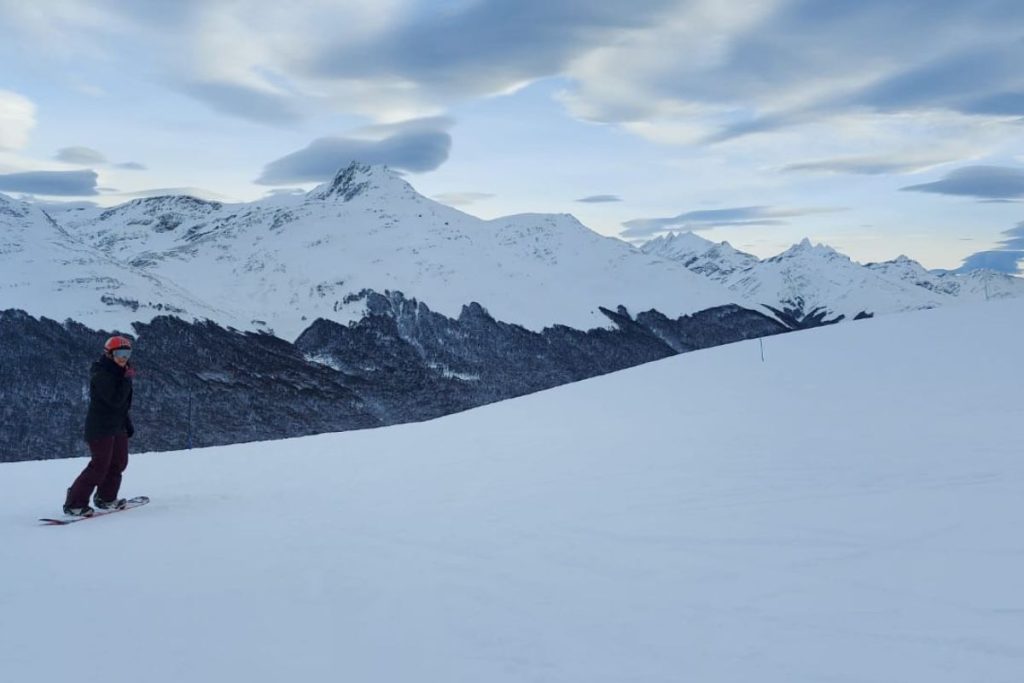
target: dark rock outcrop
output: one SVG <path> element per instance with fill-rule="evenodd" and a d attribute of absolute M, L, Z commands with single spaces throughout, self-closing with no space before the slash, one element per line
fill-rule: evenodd
<path fill-rule="evenodd" d="M 783 325 L 761 314 L 734 306 L 724 306 L 674 320 L 652 310 L 634 318 L 621 306 L 617 311 L 600 308 L 615 326 L 584 331 L 558 325 L 537 332 L 493 319 L 477 302 L 465 306 L 457 319 L 448 318 L 398 293 L 363 292 L 368 315 L 350 326 L 319 319 L 295 341 L 308 358 L 316 358 L 364 381 L 360 389 L 365 400 L 388 422 L 402 422 L 427 418 L 592 377 L 691 350 L 788 331 Z"/>

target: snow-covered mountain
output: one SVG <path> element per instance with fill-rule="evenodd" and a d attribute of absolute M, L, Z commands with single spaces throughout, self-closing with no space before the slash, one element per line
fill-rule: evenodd
<path fill-rule="evenodd" d="M 126 315 L 138 319 L 168 314 L 204 318 L 229 318 L 228 313 L 210 305 L 202 298 L 152 272 L 123 262 L 77 239 L 47 214 L 31 204 L 0 195 L 0 310 L 12 308 L 29 309 L 33 314 L 57 319 L 88 320 L 96 326 L 108 328 L 124 324 Z"/>
<path fill-rule="evenodd" d="M 780 309 L 795 320 L 827 320 L 842 317 L 849 320 L 872 315 L 939 307 L 950 302 L 944 296 L 885 277 L 854 262 L 848 257 L 825 245 L 813 245 L 807 239 L 778 255 L 769 258 L 736 275 L 728 284 L 731 290 Z"/>
<path fill-rule="evenodd" d="M 423 423 L 185 452 L 134 454 L 121 491 L 153 497 L 144 508 L 67 527 L 38 528 L 35 518 L 59 514 L 65 488 L 85 460 L 0 464 L 0 610 L 0 669 L 6 682 L 45 683 L 75 680 L 103 652 L 112 659 L 100 669 L 105 680 L 274 683 L 286 681 L 553 683 L 809 683 L 814 682 L 1013 683 L 1021 679 L 1024 469 L 1017 432 L 1022 418 L 1018 368 L 1024 301 L 1002 301 L 892 316 L 770 338 L 763 363 L 756 341 L 715 347 Z"/>
<path fill-rule="evenodd" d="M 727 285 L 736 273 L 744 271 L 759 263 L 759 258 L 735 249 L 727 242 L 716 243 L 701 237 L 691 231 L 683 233 L 670 233 L 658 237 L 642 245 L 641 249 L 646 253 L 681 263 L 692 271 Z"/>
<path fill-rule="evenodd" d="M 826 245 L 814 245 L 807 239 L 776 256 L 762 260 L 733 248 L 727 242 L 716 243 L 692 233 L 673 233 L 647 242 L 640 248 L 646 253 L 683 264 L 691 270 L 726 286 L 739 297 L 765 305 L 782 312 L 789 321 L 798 324 L 809 324 L 903 311 L 932 308 L 962 301 L 1024 296 L 1024 279 L 988 271 L 974 271 L 964 274 L 929 272 L 917 262 L 905 257 L 886 263 L 861 265 Z"/>
<path fill-rule="evenodd" d="M 976 269 L 964 273 L 947 271 L 929 271 L 919 263 L 905 256 L 901 256 L 894 260 L 878 263 L 869 263 L 864 266 L 892 278 L 910 283 L 927 290 L 952 296 L 962 300 L 986 300 L 1024 296 L 1024 278 L 1014 276 L 986 269 Z"/>
<path fill-rule="evenodd" d="M 738 295 L 674 262 L 654 259 L 619 240 L 598 236 L 570 216 L 530 214 L 483 221 L 422 197 L 387 169 L 353 165 L 308 194 L 232 205 L 174 196 L 142 199 L 109 209 L 77 209 L 60 212 L 61 226 L 42 210 L 10 202 L 7 257 L 21 269 L 0 268 L 0 338 L 33 340 L 4 351 L 0 383 L 11 388 L 12 409 L 0 425 L 0 460 L 72 456 L 80 444 L 78 425 L 84 406 L 82 361 L 93 356 L 104 336 L 97 327 L 131 333 L 138 341 L 135 355 L 149 393 L 136 415 L 137 440 L 153 450 L 180 447 L 184 439 L 211 445 L 421 420 L 700 348 L 788 331 L 766 308 L 741 306 Z M 60 348 L 60 358 L 40 359 L 40 346 Z M 38 319 L 42 316 L 78 325 L 62 325 Z M 82 256 L 76 260 L 62 255 L 66 249 Z M 33 390 L 42 379 L 48 391 Z M 194 403 L 200 416 L 185 409 Z"/>
<path fill-rule="evenodd" d="M 60 319 L 71 318 L 89 325 L 121 328 L 169 312 L 190 319 L 210 319 L 238 329 L 268 331 L 293 340 L 318 317 L 348 324 L 366 315 L 365 292 L 399 291 L 454 319 L 471 301 L 481 303 L 496 319 L 536 330 L 559 323 L 579 330 L 611 325 L 599 308 L 624 306 L 634 314 L 653 309 L 671 318 L 730 304 L 767 312 L 769 307 L 792 325 L 939 306 L 957 299 L 1009 296 L 1024 290 L 1022 279 L 978 271 L 964 276 L 930 273 L 908 259 L 862 266 L 828 248 L 805 243 L 764 262 L 723 242 L 719 245 L 689 233 L 658 238 L 637 249 L 617 239 L 600 236 L 569 215 L 525 214 L 484 221 L 424 197 L 387 168 L 353 164 L 307 194 L 274 197 L 250 203 L 226 204 L 177 195 L 140 199 L 110 209 L 80 208 L 62 211 L 53 218 L 33 206 L 3 198 L 6 240 L 44 259 L 24 259 L 0 273 L 0 289 L 9 293 L 0 305 Z M 86 284 L 70 291 L 67 282 Z M 75 258 L 60 255 L 71 249 Z"/>
<path fill-rule="evenodd" d="M 387 168 L 353 164 L 304 196 L 280 197 L 244 204 L 222 204 L 181 197 L 144 198 L 108 210 L 81 210 L 64 214 L 68 232 L 113 258 L 188 288 L 218 309 L 230 310 L 245 328 L 272 329 L 280 336 L 293 339 L 318 316 L 342 322 L 360 319 L 365 311 L 359 292 L 395 290 L 429 304 L 433 310 L 454 317 L 470 302 L 480 302 L 495 318 L 536 330 L 557 323 L 580 329 L 609 326 L 598 307 L 626 306 L 631 311 L 655 309 L 672 318 L 739 301 L 736 295 L 677 264 L 652 259 L 620 240 L 598 235 L 569 215 L 524 214 L 485 221 L 419 195 L 408 183 Z"/>

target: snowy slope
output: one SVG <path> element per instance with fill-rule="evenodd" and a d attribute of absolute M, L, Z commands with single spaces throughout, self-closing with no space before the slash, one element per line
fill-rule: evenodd
<path fill-rule="evenodd" d="M 421 196 L 399 176 L 384 168 L 353 165 L 307 195 L 231 205 L 174 197 L 139 200 L 108 210 L 79 211 L 67 217 L 69 231 L 115 258 L 190 287 L 219 308 L 231 309 L 246 327 L 269 328 L 285 338 L 294 338 L 318 316 L 344 322 L 362 317 L 362 304 L 349 298 L 364 289 L 397 290 L 427 303 L 434 310 L 455 318 L 466 303 L 479 302 L 496 318 L 537 330 L 557 322 L 581 329 L 610 324 L 597 308 L 624 305 L 634 312 L 653 308 L 674 317 L 738 301 L 736 295 L 674 263 L 653 260 L 622 241 L 597 235 L 569 215 L 526 214 L 484 221 Z"/>
<path fill-rule="evenodd" d="M 382 429 L 188 452 L 134 455 L 124 492 L 150 494 L 155 501 L 146 508 L 65 528 L 36 528 L 34 518 L 52 513 L 82 460 L 1 465 L 0 509 L 0 660 L 5 681 L 68 681 L 96 671 L 106 680 L 279 682 L 295 680 L 596 683 L 894 681 L 1018 683 L 1024 654 L 1024 536 L 1024 466 L 1017 432 L 1022 416 L 1018 367 L 1024 300 L 1012 300 L 884 317 L 767 339 L 763 364 L 755 341 L 704 350 L 429 422 Z"/>
<path fill-rule="evenodd" d="M 169 280 L 121 262 L 76 239 L 44 212 L 30 204 L 0 195 L 0 310 L 17 308 L 61 321 L 69 317 L 79 320 L 89 319 L 96 327 L 110 329 L 124 325 L 129 321 L 165 314 L 174 314 L 196 318 L 218 318 L 230 325 L 233 321 L 227 311 L 216 309 Z"/>

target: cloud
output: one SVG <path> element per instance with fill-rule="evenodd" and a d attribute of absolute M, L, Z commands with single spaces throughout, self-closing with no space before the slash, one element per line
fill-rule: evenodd
<path fill-rule="evenodd" d="M 964 108 L 967 113 L 988 114 L 1000 116 L 1024 116 L 1024 92 L 997 92 L 967 102 Z"/>
<path fill-rule="evenodd" d="M 292 125 L 315 112 L 322 112 L 325 104 L 347 113 L 366 113 L 380 106 L 371 95 L 368 79 L 322 79 L 313 74 L 310 66 L 321 53 L 337 45 L 362 46 L 381 53 L 389 48 L 387 30 L 416 10 L 414 1 L 406 0 L 297 0 L 285 4 L 275 0 L 248 0 L 244 3 L 183 0 L 173 3 L 180 10 L 180 36 L 190 54 L 188 60 L 175 56 L 165 62 L 166 68 L 176 74 L 184 92 L 225 114 L 272 125 Z M 157 3 L 144 19 L 150 23 L 163 22 L 163 3 Z M 413 92 L 413 83 L 399 84 L 396 89 Z"/>
<path fill-rule="evenodd" d="M 353 132 L 355 136 L 379 139 L 399 134 L 417 132 L 424 133 L 430 133 L 449 129 L 455 125 L 455 119 L 449 116 L 431 116 L 427 117 L 420 117 L 392 123 L 378 124 L 363 127 Z"/>
<path fill-rule="evenodd" d="M 559 0 L 446 0 L 441 6 L 429 0 L 296 0 L 287 4 L 272 0 L 250 0 L 245 3 L 181 0 L 171 3 L 119 3 L 112 0 L 67 0 L 28 9 L 13 3 L 5 18 L 10 34 L 28 48 L 59 41 L 55 49 L 39 50 L 46 57 L 71 62 L 81 58 L 114 60 L 122 53 L 154 60 L 142 67 L 161 72 L 162 81 L 225 114 L 266 123 L 290 125 L 327 103 L 346 113 L 359 113 L 381 122 L 442 111 L 465 99 L 511 92 L 538 79 L 562 74 L 579 56 L 628 32 L 651 26 L 679 0 Z"/>
<path fill-rule="evenodd" d="M 436 169 L 448 159 L 451 143 L 451 136 L 443 130 L 431 130 L 420 128 L 418 121 L 411 130 L 399 132 L 379 140 L 337 137 L 321 138 L 313 141 L 305 148 L 267 164 L 256 182 L 260 184 L 275 185 L 326 181 L 340 169 L 355 161 L 372 165 L 385 165 L 395 169 L 413 172 L 424 172 Z"/>
<path fill-rule="evenodd" d="M 35 106 L 31 100 L 17 93 L 5 90 L 0 90 L 0 149 L 20 149 L 28 143 L 29 134 L 35 125 Z"/>
<path fill-rule="evenodd" d="M 84 209 L 96 208 L 99 204 L 89 201 L 72 201 L 68 202 L 48 201 L 31 198 L 27 200 L 51 214 Z"/>
<path fill-rule="evenodd" d="M 980 269 L 985 269 L 1010 274 L 1024 274 L 1024 250 L 1012 251 L 1000 251 L 990 251 L 978 252 L 965 258 L 961 266 L 956 272 L 964 273 Z"/>
<path fill-rule="evenodd" d="M 271 0 L 253 0 L 240 4 L 180 0 L 169 18 L 156 11 L 128 10 L 151 42 L 164 45 L 166 53 L 176 55 L 162 65 L 174 87 L 226 114 L 262 122 L 287 125 L 325 106 L 384 122 L 442 112 L 467 99 L 513 92 L 538 79 L 560 75 L 578 56 L 626 31 L 647 27 L 679 0 L 607 0 L 599 4 L 582 0 L 446 0 L 441 7 L 429 0 L 380 0 L 370 3 L 353 0 L 299 0 L 285 4 Z M 137 39 L 138 29 L 124 39 Z"/>
<path fill-rule="evenodd" d="M 855 94 L 851 101 L 858 105 L 868 105 L 883 111 L 903 111 L 942 108 L 969 114 L 988 114 L 996 116 L 1024 116 L 1024 96 L 1016 90 L 1024 85 L 1019 73 L 1019 64 L 1024 62 L 1024 43 L 1018 35 L 1009 39 L 981 47 L 972 45 L 960 50 L 891 75 Z"/>
<path fill-rule="evenodd" d="M 954 170 L 941 180 L 929 183 L 908 186 L 900 189 L 907 191 L 925 192 L 961 196 L 970 196 L 985 199 L 1010 199 L 1024 197 L 1024 169 L 1012 167 L 990 166 L 979 165 L 965 167 Z"/>
<path fill-rule="evenodd" d="M 686 142 L 722 142 L 756 134 L 771 133 L 857 114 L 899 121 L 906 115 L 935 112 L 979 118 L 972 123 L 979 132 L 989 123 L 983 117 L 1024 116 L 1024 47 L 1019 28 L 1024 22 L 1024 5 L 1016 0 L 987 0 L 981 7 L 952 0 L 866 0 L 823 3 L 818 0 L 769 1 L 746 4 L 696 0 L 681 4 L 646 31 L 625 32 L 615 41 L 581 56 L 567 69 L 573 83 L 563 98 L 572 112 L 584 119 L 630 126 L 644 121 L 647 137 L 663 137 L 659 131 L 683 125 L 691 129 Z M 658 57 L 685 45 L 686 58 L 670 60 Z M 919 128 L 926 135 L 929 122 L 921 120 Z M 1004 138 L 1015 134 L 1006 128 Z"/>
<path fill-rule="evenodd" d="M 110 163 L 102 152 L 88 147 L 80 146 L 64 147 L 58 151 L 54 158 L 59 161 L 72 164 L 92 166 L 103 165 L 125 170 L 146 170 L 146 165 L 136 162 Z"/>
<path fill-rule="evenodd" d="M 607 203 L 620 202 L 623 200 L 616 195 L 604 194 L 594 195 L 577 199 L 576 202 L 587 203 Z"/>
<path fill-rule="evenodd" d="M 1020 222 L 1013 228 L 1002 233 L 1009 238 L 1002 241 L 997 249 L 978 252 L 966 257 L 957 272 L 966 272 L 978 269 L 987 269 L 1012 274 L 1024 274 L 1024 222 Z"/>
<path fill-rule="evenodd" d="M 505 93 L 537 79 L 562 73 L 576 57 L 626 31 L 652 25 L 666 8 L 675 4 L 673 0 L 607 0 L 597 3 L 586 0 L 491 0 L 453 4 L 444 11 L 407 12 L 373 41 L 334 41 L 323 45 L 308 64 L 310 75 L 333 80 L 362 80 L 376 83 L 383 89 L 402 87 L 414 97 L 436 102 L 438 97 L 457 98 Z"/>
<path fill-rule="evenodd" d="M 265 196 L 273 197 L 286 196 L 303 196 L 307 194 L 307 190 L 300 188 L 274 188 L 269 190 L 265 194 Z"/>
<path fill-rule="evenodd" d="M 129 34 L 134 26 L 127 18 L 136 11 L 134 5 L 144 5 L 148 3 L 119 3 L 106 0 L 64 0 L 60 2 L 46 3 L 0 2 L 0 11 L 4 17 L 0 27 L 5 43 L 16 45 L 23 53 L 38 49 L 45 59 L 71 62 L 85 58 L 110 58 L 110 48 L 119 38 Z M 162 3 L 169 14 L 175 3 Z M 154 21 L 152 29 L 158 29 L 160 24 Z M 164 20 L 165 31 L 168 23 Z"/>
<path fill-rule="evenodd" d="M 813 117 L 804 112 L 795 111 L 759 115 L 751 119 L 734 123 L 726 123 L 716 131 L 710 132 L 705 135 L 698 141 L 702 144 L 712 144 L 724 142 L 745 136 L 776 131 L 811 121 Z"/>
<path fill-rule="evenodd" d="M 1003 234 L 1009 235 L 1010 239 L 1003 241 L 1003 248 L 1010 249 L 1024 250 L 1024 222 L 1020 222 L 1016 227 L 1004 232 Z"/>
<path fill-rule="evenodd" d="M 188 196 L 212 202 L 230 203 L 232 200 L 224 195 L 202 188 L 191 186 L 184 186 L 180 187 L 174 187 L 154 188 L 146 190 L 121 193 L 121 196 L 132 198 L 143 198 L 173 196 Z"/>
<path fill-rule="evenodd" d="M 91 148 L 79 146 L 73 147 L 66 147 L 58 150 L 55 159 L 63 162 L 82 165 L 91 165 L 106 164 L 108 159 L 100 152 Z"/>
<path fill-rule="evenodd" d="M 97 195 L 97 174 L 89 169 L 79 171 L 32 171 L 0 175 L 0 191 L 11 192 L 21 192 L 49 196 L 88 196 Z"/>
<path fill-rule="evenodd" d="M 217 111 L 262 123 L 277 125 L 293 124 L 301 120 L 302 114 L 294 103 L 294 97 L 284 94 L 235 83 L 210 81 L 197 81 L 183 85 L 182 90 L 209 105 Z"/>
<path fill-rule="evenodd" d="M 434 195 L 433 199 L 449 206 L 464 206 L 473 204 L 488 199 L 493 198 L 495 194 L 474 192 L 451 192 Z"/>
<path fill-rule="evenodd" d="M 936 156 L 930 157 L 916 156 L 882 155 L 872 156 L 862 155 L 831 158 L 794 163 L 784 166 L 781 170 L 785 172 L 813 172 L 862 175 L 905 174 L 926 169 L 952 161 L 953 159 Z"/>
<path fill-rule="evenodd" d="M 670 230 L 698 231 L 722 227 L 771 226 L 786 225 L 785 218 L 836 211 L 836 209 L 815 208 L 801 209 L 791 209 L 763 206 L 746 206 L 723 209 L 702 210 L 687 212 L 674 217 L 635 219 L 623 223 L 626 229 L 620 234 L 625 239 L 646 238 Z"/>
<path fill-rule="evenodd" d="M 757 2 L 706 0 L 444 0 L 325 1 L 320 0 L 225 2 L 117 3 L 112 0 L 69 1 L 25 8 L 11 2 L 11 29 L 20 38 L 58 35 L 56 49 L 156 60 L 141 67 L 225 115 L 287 127 L 328 109 L 385 122 L 445 111 L 467 99 L 510 93 L 542 79 L 556 77 L 565 88 L 561 100 L 577 118 L 615 124 L 652 140 L 691 143 L 727 142 L 820 124 L 839 131 L 842 119 L 855 114 L 916 126 L 923 147 L 942 136 L 925 116 L 938 112 L 962 118 L 969 135 L 996 136 L 991 122 L 1024 116 L 1024 48 L 1019 28 L 1024 22 L 1024 3 L 1014 0 L 965 3 L 960 0 L 838 0 L 764 0 Z M 865 137 L 849 136 L 846 151 L 863 154 Z M 824 155 L 841 158 L 845 150 L 837 147 Z M 1004 139 L 1015 134 L 1007 125 L 999 135 Z"/>

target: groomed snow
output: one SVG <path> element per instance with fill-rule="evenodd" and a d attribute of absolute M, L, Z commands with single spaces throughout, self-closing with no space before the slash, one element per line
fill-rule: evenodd
<path fill-rule="evenodd" d="M 1024 459 L 1021 447 L 1020 341 L 1024 332 L 1024 301 L 1004 301 L 879 318 L 767 339 L 763 364 L 757 340 L 701 351 L 425 423 L 268 443 L 133 456 L 123 493 L 152 495 L 149 507 L 62 528 L 37 527 L 35 517 L 53 514 L 84 459 L 0 465 L 0 678 L 6 681 L 137 680 L 152 683 L 224 681 L 553 682 L 837 682 L 1018 683 L 1024 671 Z"/>

